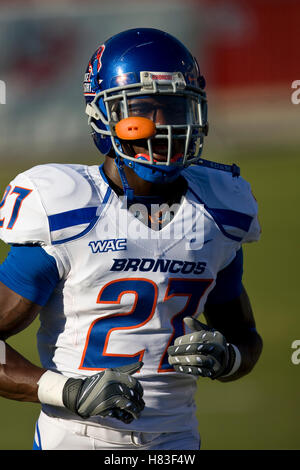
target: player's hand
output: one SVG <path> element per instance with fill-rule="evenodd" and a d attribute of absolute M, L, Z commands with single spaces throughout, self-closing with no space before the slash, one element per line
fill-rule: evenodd
<path fill-rule="evenodd" d="M 142 398 L 143 394 L 143 390 L 138 380 L 131 376 L 139 370 L 143 365 L 142 361 L 131 365 L 112 369 L 107 369 L 85 379 L 69 378 L 65 384 L 63 390 L 63 402 L 65 406 L 75 413 L 84 418 L 98 415 L 104 417 L 108 415 L 116 418 L 126 423 L 130 423 L 133 419 L 137 419 L 144 408 L 145 404 Z"/>
<path fill-rule="evenodd" d="M 197 376 L 208 377 L 215 379 L 229 374 L 241 359 L 237 355 L 238 351 L 236 347 L 227 343 L 225 337 L 218 331 L 210 328 L 206 325 L 191 317 L 186 317 L 184 320 L 185 324 L 192 330 L 192 333 L 179 337 L 175 340 L 174 345 L 168 348 L 168 352 L 169 356 L 168 361 L 174 368 L 178 372 L 190 374 Z"/>

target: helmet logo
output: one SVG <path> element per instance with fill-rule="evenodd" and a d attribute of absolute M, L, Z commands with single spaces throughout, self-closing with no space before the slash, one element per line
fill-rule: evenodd
<path fill-rule="evenodd" d="M 84 76 L 84 93 L 85 97 L 91 96 L 95 96 L 96 93 L 94 88 L 95 86 L 94 80 L 93 79 L 93 75 L 95 79 L 96 72 L 95 74 L 95 66 L 98 74 L 102 66 L 102 61 L 101 61 L 103 53 L 105 49 L 105 45 L 101 45 L 97 50 L 94 55 L 92 59 L 90 61 L 86 72 Z M 99 86 L 101 84 L 103 80 L 99 79 L 98 78 L 97 82 Z"/>
<path fill-rule="evenodd" d="M 103 53 L 105 49 L 105 45 L 102 45 L 98 48 L 96 57 L 97 63 L 97 72 L 99 72 L 102 66 L 101 58 L 102 58 Z"/>

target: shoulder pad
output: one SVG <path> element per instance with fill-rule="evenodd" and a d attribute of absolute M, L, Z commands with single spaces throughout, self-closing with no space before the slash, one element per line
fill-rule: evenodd
<path fill-rule="evenodd" d="M 3 225 L 0 237 L 7 243 L 31 243 L 35 242 L 47 244 L 55 244 L 61 240 L 65 241 L 82 233 L 95 217 L 99 201 L 99 196 L 91 175 L 88 169 L 93 167 L 88 167 L 84 165 L 47 164 L 34 167 L 21 174 L 9 185 L 10 189 L 2 204 L 0 219 L 5 217 L 6 221 Z M 9 218 L 13 210 L 14 203 L 18 197 L 20 202 L 18 216 L 12 228 L 9 225 Z M 29 194 L 27 196 L 24 191 L 21 196 L 16 195 L 17 188 L 22 186 Z"/>
<path fill-rule="evenodd" d="M 233 176 L 231 173 L 216 169 L 193 166 L 185 170 L 182 174 L 187 179 L 190 189 L 214 219 L 217 224 L 224 235 L 238 242 L 248 242 L 258 240 L 260 235 L 260 227 L 257 216 L 258 208 L 257 203 L 252 193 L 250 184 L 240 176 Z"/>

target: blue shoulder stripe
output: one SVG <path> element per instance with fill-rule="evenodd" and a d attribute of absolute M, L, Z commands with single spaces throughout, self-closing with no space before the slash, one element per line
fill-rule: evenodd
<path fill-rule="evenodd" d="M 236 227 L 247 232 L 249 230 L 251 223 L 253 219 L 252 217 L 246 214 L 228 209 L 209 208 L 210 214 L 217 216 L 219 222 L 225 225 Z"/>
<path fill-rule="evenodd" d="M 103 210 L 105 205 L 108 201 L 112 191 L 110 187 L 106 191 L 103 201 L 99 207 L 94 207 L 78 209 L 73 211 L 69 211 L 51 216 L 47 218 L 53 217 L 52 222 L 52 227 L 56 227 L 51 231 L 59 230 L 61 228 L 65 228 L 86 223 L 90 224 L 83 231 L 78 234 L 68 238 L 60 240 L 53 241 L 52 244 L 55 245 L 65 243 L 79 238 L 83 236 L 89 232 L 94 227 L 98 220 Z M 50 219 L 49 222 L 50 225 Z"/>
<path fill-rule="evenodd" d="M 193 189 L 189 188 L 189 189 L 200 203 L 203 204 L 208 213 L 210 213 L 216 223 L 223 234 L 227 237 L 238 242 L 242 241 L 242 237 L 237 236 L 229 233 L 224 229 L 223 225 L 228 226 L 235 227 L 242 230 L 246 232 L 249 230 L 253 217 L 241 212 L 228 209 L 209 208 L 205 203 L 196 193 Z"/>
<path fill-rule="evenodd" d="M 81 224 L 90 223 L 95 216 L 97 211 L 97 207 L 85 207 L 87 208 L 82 208 L 64 212 L 48 216 L 50 231 L 54 231 Z"/>

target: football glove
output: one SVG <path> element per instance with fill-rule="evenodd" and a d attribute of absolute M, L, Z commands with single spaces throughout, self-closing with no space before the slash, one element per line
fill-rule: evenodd
<path fill-rule="evenodd" d="M 142 361 L 131 365 L 118 368 L 107 369 L 85 379 L 73 378 L 69 378 L 65 384 L 63 390 L 63 402 L 65 406 L 75 413 L 84 418 L 98 415 L 104 417 L 108 415 L 116 418 L 126 423 L 130 423 L 133 419 L 137 419 L 144 408 L 145 404 L 142 398 L 143 394 L 143 390 L 138 380 L 130 376 L 136 372 L 143 366 Z"/>
<path fill-rule="evenodd" d="M 197 376 L 207 377 L 214 379 L 224 376 L 232 375 L 239 367 L 241 360 L 241 356 L 236 346 L 227 343 L 225 338 L 222 333 L 213 329 L 191 317 L 186 317 L 184 320 L 185 324 L 192 330 L 192 333 L 179 337 L 175 340 L 174 345 L 168 348 L 169 362 L 174 368 L 178 372 L 190 374 Z"/>

